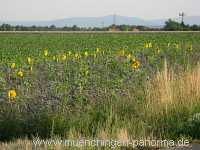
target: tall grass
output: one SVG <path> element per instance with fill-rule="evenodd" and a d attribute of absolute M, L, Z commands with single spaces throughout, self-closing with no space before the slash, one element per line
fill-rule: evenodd
<path fill-rule="evenodd" d="M 199 116 L 200 92 L 200 87 L 199 89 L 200 81 L 200 66 L 199 64 L 192 69 L 185 71 L 181 71 L 174 73 L 175 71 L 171 69 L 167 66 L 167 62 L 165 61 L 164 69 L 161 71 L 156 73 L 155 77 L 152 78 L 146 85 L 146 98 L 147 102 L 146 107 L 146 113 L 152 120 L 156 130 L 158 130 L 161 136 L 165 135 L 168 137 L 176 137 L 183 135 L 187 136 L 187 137 L 191 136 L 193 138 L 199 138 L 198 131 L 199 133 L 199 129 L 197 126 L 200 122 L 199 117 L 194 118 L 195 114 Z"/>

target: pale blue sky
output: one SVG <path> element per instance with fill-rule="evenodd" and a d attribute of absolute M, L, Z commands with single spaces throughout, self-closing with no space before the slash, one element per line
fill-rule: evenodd
<path fill-rule="evenodd" d="M 147 19 L 173 18 L 178 16 L 179 11 L 183 11 L 189 16 L 200 15 L 200 0 L 0 0 L 0 21 L 2 20 L 6 21 L 11 20 L 13 21 L 18 20 L 49 20 L 66 18 L 73 17 L 92 17 L 109 15 L 115 13 L 118 15 L 136 17 Z"/>

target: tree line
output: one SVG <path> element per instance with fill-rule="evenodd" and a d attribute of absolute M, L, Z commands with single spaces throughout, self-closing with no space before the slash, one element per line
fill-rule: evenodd
<path fill-rule="evenodd" d="M 63 27 L 56 27 L 55 25 L 47 26 L 34 26 L 36 25 L 30 26 L 24 26 L 20 25 L 12 26 L 14 25 L 4 24 L 0 25 L 0 31 L 200 31 L 200 25 L 185 25 L 184 22 L 180 23 L 172 20 L 173 19 L 168 19 L 170 20 L 166 21 L 164 27 L 148 27 L 144 26 L 126 25 L 113 25 L 106 27 L 79 27 L 75 25 L 70 27 L 67 26 Z"/>
<path fill-rule="evenodd" d="M 143 26 L 125 25 L 113 25 L 106 27 L 79 27 L 75 25 L 71 27 L 66 26 L 64 27 L 56 27 L 55 25 L 47 26 L 25 26 L 19 25 L 15 26 L 7 24 L 3 24 L 1 25 L 0 26 L 0 31 L 111 31 L 115 30 L 120 31 L 126 31 L 139 30 L 144 31 L 149 30 L 153 30 L 153 28 L 151 28 Z"/>
<path fill-rule="evenodd" d="M 165 22 L 165 26 L 164 26 L 163 30 L 172 31 L 200 31 L 200 25 L 185 25 L 185 23 L 183 22 L 180 23 L 172 20 L 173 19 L 169 19 L 169 20 Z"/>

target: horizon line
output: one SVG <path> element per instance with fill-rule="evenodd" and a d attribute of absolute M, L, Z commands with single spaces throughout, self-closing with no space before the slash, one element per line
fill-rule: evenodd
<path fill-rule="evenodd" d="M 133 16 L 129 16 L 114 14 L 109 14 L 111 15 L 96 16 L 82 16 L 78 17 L 78 16 L 62 18 L 48 19 L 47 21 L 46 19 L 40 20 L 41 19 L 37 20 L 0 20 L 0 22 L 19 22 L 17 21 L 24 22 L 29 22 L 42 21 L 44 22 L 53 21 L 67 19 L 73 19 L 77 18 L 75 19 L 84 18 L 101 18 L 105 17 L 112 16 L 116 15 L 116 17 L 124 17 L 131 18 L 135 18 L 148 21 L 149 20 L 158 20 L 171 19 L 175 19 L 179 18 L 178 14 L 177 17 L 166 17 L 154 19 L 149 19 L 145 18 L 147 19 L 140 17 Z M 188 17 L 200 17 L 200 15 L 188 15 L 190 16 L 185 16 Z"/>

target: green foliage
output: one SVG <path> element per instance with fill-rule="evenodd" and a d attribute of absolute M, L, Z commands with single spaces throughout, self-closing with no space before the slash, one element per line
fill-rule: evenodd
<path fill-rule="evenodd" d="M 181 136 L 195 138 L 199 138 L 199 120 L 190 119 L 193 115 L 200 112 L 198 104 L 189 108 L 176 105 L 166 113 L 150 114 L 147 110 L 147 100 L 145 96 L 145 90 L 147 81 L 154 76 L 157 71 L 162 70 L 164 61 L 166 58 L 172 69 L 176 72 L 186 71 L 195 66 L 199 60 L 199 51 L 200 33 L 150 33 L 148 34 L 0 34 L 0 55 L 1 56 L 0 71 L 0 140 L 9 140 L 21 137 L 35 137 L 48 138 L 56 136 L 67 137 L 73 136 L 92 137 L 98 137 L 101 131 L 106 131 L 109 137 L 115 138 L 119 129 L 127 129 L 132 138 L 154 135 L 156 137 L 177 139 Z M 11 103 L 7 96 L 7 91 L 11 88 L 15 88 L 17 92 L 17 98 Z M 132 59 L 138 60 L 141 64 L 136 70 L 132 66 Z M 27 62 L 27 57 L 33 58 L 33 71 L 31 72 L 29 68 L 31 66 Z M 21 68 L 24 73 L 23 79 L 18 78 L 17 73 Z M 48 49 L 48 56 L 44 57 L 43 50 L 46 46 Z M 11 63 L 16 63 L 16 69 L 12 70 L 10 67 Z M 148 48 L 143 45 L 148 44 L 153 46 Z M 63 60 L 63 55 L 66 55 L 66 60 Z M 84 54 L 88 51 L 88 57 Z M 123 50 L 125 54 L 120 54 Z M 134 58 L 129 59 L 129 55 Z"/>
<path fill-rule="evenodd" d="M 163 27 L 167 30 L 176 31 L 183 30 L 183 28 L 182 24 L 177 22 L 170 19 L 169 20 L 165 22 L 165 27 Z"/>

